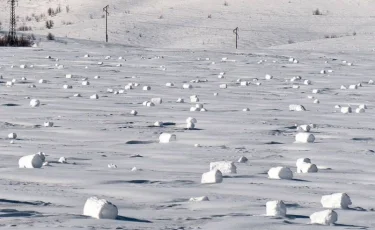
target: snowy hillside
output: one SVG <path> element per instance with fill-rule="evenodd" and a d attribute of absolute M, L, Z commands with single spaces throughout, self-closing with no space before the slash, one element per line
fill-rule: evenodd
<path fill-rule="evenodd" d="M 212 48 L 217 49 L 234 47 L 235 37 L 232 31 L 238 26 L 240 30 L 240 49 L 246 49 L 256 47 L 268 47 L 283 44 L 320 39 L 327 37 L 352 36 L 354 32 L 358 35 L 372 35 L 375 31 L 375 5 L 371 1 L 359 0 L 270 0 L 266 2 L 257 0 L 126 0 L 99 1 L 91 0 L 50 0 L 26 1 L 20 0 L 17 12 L 19 19 L 18 25 L 32 26 L 32 33 L 46 35 L 49 31 L 57 36 L 101 41 L 105 39 L 104 33 L 105 19 L 102 18 L 103 12 L 102 8 L 109 3 L 109 36 L 110 42 L 147 47 L 172 48 Z M 0 0 L 0 4 L 3 10 L 0 19 L 3 23 L 3 27 L 7 28 L 8 18 L 7 0 Z M 56 9 L 60 5 L 62 12 L 52 17 L 48 16 L 47 11 L 49 7 Z M 50 31 L 45 28 L 45 20 L 54 20 L 54 26 Z M 42 14 L 46 14 L 37 23 L 32 14 L 38 17 Z M 311 13 L 317 9 L 324 15 L 315 15 Z M 30 21 L 26 21 L 26 17 L 31 17 Z M 69 13 L 65 12 L 68 5 Z"/>

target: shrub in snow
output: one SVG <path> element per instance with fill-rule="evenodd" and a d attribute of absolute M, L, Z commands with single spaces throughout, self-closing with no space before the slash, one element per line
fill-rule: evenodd
<path fill-rule="evenodd" d="M 144 91 L 148 91 L 152 89 L 151 88 L 150 86 L 144 86 L 143 89 Z"/>
<path fill-rule="evenodd" d="M 227 88 L 227 84 L 221 84 L 219 87 L 222 89 L 226 89 Z"/>
<path fill-rule="evenodd" d="M 268 201 L 266 204 L 266 215 L 268 216 L 285 217 L 287 212 L 287 210 L 286 206 L 283 201 L 279 200 L 274 200 L 276 201 Z"/>
<path fill-rule="evenodd" d="M 268 172 L 268 175 L 270 179 L 282 179 L 289 180 L 293 179 L 293 173 L 289 168 L 285 167 L 273 167 L 275 168 L 271 168 Z"/>
<path fill-rule="evenodd" d="M 273 79 L 273 76 L 268 74 L 266 74 L 265 77 L 266 80 L 270 80 Z"/>
<path fill-rule="evenodd" d="M 364 113 L 365 111 L 365 109 L 361 108 L 357 108 L 356 111 L 356 113 Z"/>
<path fill-rule="evenodd" d="M 223 175 L 226 174 L 235 174 L 237 173 L 237 169 L 233 162 L 231 161 L 220 161 L 216 162 L 211 162 L 210 165 L 210 171 L 215 170 L 215 169 L 220 170 Z"/>
<path fill-rule="evenodd" d="M 318 169 L 316 165 L 315 164 L 307 163 L 302 163 L 298 165 L 297 169 L 297 173 L 314 173 L 318 172 Z"/>
<path fill-rule="evenodd" d="M 97 94 L 93 94 L 95 95 L 90 96 L 90 99 L 99 99 L 99 96 Z"/>
<path fill-rule="evenodd" d="M 176 141 L 176 135 L 174 134 L 166 133 L 162 133 L 159 137 L 159 143 L 168 143 L 174 141 Z"/>
<path fill-rule="evenodd" d="M 44 122 L 44 127 L 53 127 L 54 123 L 49 121 L 50 122 Z"/>
<path fill-rule="evenodd" d="M 37 99 L 32 99 L 30 102 L 30 106 L 33 107 L 39 107 L 40 105 L 40 101 Z"/>
<path fill-rule="evenodd" d="M 130 114 L 136 116 L 138 113 L 136 110 L 133 110 L 129 113 L 132 113 Z"/>
<path fill-rule="evenodd" d="M 303 107 L 305 106 L 300 105 L 292 104 L 290 105 L 289 106 L 289 110 L 292 111 L 304 111 L 307 110 Z"/>
<path fill-rule="evenodd" d="M 183 84 L 183 89 L 191 89 L 194 87 L 192 85 L 188 84 Z"/>
<path fill-rule="evenodd" d="M 244 163 L 248 161 L 248 160 L 245 156 L 241 156 L 238 160 L 239 163 Z"/>
<path fill-rule="evenodd" d="M 204 196 L 200 197 L 194 197 L 189 199 L 190 202 L 196 202 L 209 201 L 209 200 L 207 196 Z"/>
<path fill-rule="evenodd" d="M 34 155 L 30 155 L 22 157 L 19 160 L 19 168 L 41 168 L 43 165 L 44 160 L 42 159 L 41 155 L 37 154 L 32 154 Z"/>
<path fill-rule="evenodd" d="M 110 202 L 103 199 L 100 199 L 96 197 L 92 197 L 88 198 L 84 206 L 83 215 L 92 217 L 98 219 L 116 219 L 118 215 L 118 209 L 115 205 Z"/>
<path fill-rule="evenodd" d="M 15 133 L 10 133 L 9 135 L 8 133 L 8 138 L 11 139 L 16 139 L 17 138 L 17 134 Z"/>
<path fill-rule="evenodd" d="M 301 125 L 297 127 L 297 131 L 300 132 L 309 132 L 311 128 L 309 125 Z"/>
<path fill-rule="evenodd" d="M 58 161 L 60 163 L 67 163 L 67 159 L 64 157 L 60 157 Z"/>
<path fill-rule="evenodd" d="M 297 134 L 296 134 L 295 138 L 295 142 L 298 143 L 313 143 L 315 140 L 315 136 L 313 134 L 309 133 L 306 133 L 302 132 Z"/>
<path fill-rule="evenodd" d="M 162 98 L 152 98 L 151 101 L 152 103 L 157 104 L 162 104 Z"/>
<path fill-rule="evenodd" d="M 176 102 L 179 103 L 184 103 L 184 99 L 180 98 L 178 98 Z"/>
<path fill-rule="evenodd" d="M 338 218 L 338 216 L 336 212 L 332 210 L 326 210 L 322 211 L 313 213 L 310 217 L 310 220 L 311 224 L 330 225 L 331 225 L 337 222 Z"/>
<path fill-rule="evenodd" d="M 334 194 L 322 196 L 321 201 L 321 203 L 324 208 L 337 209 L 347 209 L 350 207 L 348 206 L 352 204 L 350 197 L 345 193 L 334 193 Z"/>
<path fill-rule="evenodd" d="M 352 110 L 350 106 L 346 107 L 341 107 L 340 112 L 341 110 L 341 113 L 347 114 L 348 113 L 352 113 Z"/>
<path fill-rule="evenodd" d="M 221 183 L 223 180 L 223 176 L 220 170 L 213 170 L 202 174 L 201 182 L 202 184 L 206 184 Z"/>

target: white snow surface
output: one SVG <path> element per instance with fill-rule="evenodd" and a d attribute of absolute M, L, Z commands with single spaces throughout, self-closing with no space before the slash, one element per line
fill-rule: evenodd
<path fill-rule="evenodd" d="M 374 205 L 374 107 L 375 85 L 366 84 L 373 78 L 374 49 L 374 22 L 371 17 L 375 8 L 370 1 L 271 1 L 267 6 L 261 1 L 228 1 L 229 6 L 224 6 L 222 1 L 164 1 L 154 0 L 130 1 L 41 1 L 19 1 L 18 14 L 45 13 L 48 7 L 71 5 L 71 13 L 64 12 L 54 17 L 55 27 L 50 31 L 58 37 L 56 42 L 45 42 L 44 37 L 48 30 L 42 28 L 45 22 L 30 21 L 34 33 L 42 35 L 42 41 L 35 48 L 0 48 L 0 102 L 1 149 L 0 174 L 0 228 L 37 230 L 52 229 L 74 230 L 79 229 L 237 229 L 318 230 L 327 228 L 323 226 L 308 225 L 306 217 L 322 209 L 320 202 L 321 196 L 344 191 L 350 195 L 354 209 L 359 207 L 366 211 L 336 210 L 340 217 L 334 229 L 341 230 L 353 226 L 375 228 L 373 209 Z M 237 164 L 238 174 L 224 178 L 222 183 L 201 185 L 201 177 L 210 162 L 221 161 L 236 161 L 242 156 L 248 157 L 249 163 Z M 86 199 L 95 196 L 112 201 L 118 208 L 118 220 L 97 220 L 81 215 Z M 269 180 L 267 170 L 276 166 L 290 167 L 295 171 L 295 159 L 309 156 L 319 168 L 319 173 L 307 174 L 295 174 L 293 180 Z M 270 200 L 284 200 L 291 218 L 286 221 L 264 216 L 265 203 Z M 20 169 L 17 162 L 20 158 L 41 151 L 45 152 L 49 165 L 38 169 Z M 314 144 L 295 144 L 296 124 L 316 123 L 319 127 L 310 131 L 316 138 Z M 102 8 L 110 3 L 110 43 L 64 38 L 69 37 L 102 41 L 103 33 Z M 192 94 L 197 95 L 208 112 L 189 112 L 190 103 L 176 103 L 177 97 L 188 101 Z M 369 105 L 365 113 L 343 114 L 333 109 L 338 104 L 355 108 L 362 104 Z M 290 82 L 284 82 L 297 74 L 312 81 L 313 85 L 300 84 L 299 90 L 292 89 Z M 168 144 L 158 144 L 161 132 L 177 134 L 178 141 Z M 233 50 L 233 28 L 240 26 L 240 50 Z M 131 82 L 141 86 L 120 94 L 106 93 L 108 88 L 118 91 Z M 185 130 L 188 116 L 193 116 L 200 122 L 196 130 Z M 323 89 L 317 96 L 322 103 L 314 104 L 306 97 L 314 89 Z M 152 107 L 142 106 L 142 102 L 151 98 L 163 98 L 163 103 Z M 306 105 L 306 111 L 299 112 L 288 111 L 291 104 Z M 210 202 L 188 202 L 190 197 L 209 196 Z M 363 85 L 356 90 L 339 90 L 340 85 L 359 84 Z M 10 133 L 16 133 L 20 136 L 11 145 L 6 137 Z M 42 104 L 38 107 L 30 107 L 30 98 L 38 98 Z M 8 14 L 0 13 L 3 28 L 7 28 Z M 251 83 L 245 88 L 236 83 L 238 77 Z M 327 15 L 313 16 L 311 11 L 318 7 Z M 165 122 L 165 127 L 154 127 L 150 124 L 159 120 Z M 325 34 L 346 35 L 338 38 L 323 39 Z M 264 79 L 265 73 L 277 76 L 269 82 Z M 54 127 L 43 127 L 44 121 L 54 121 Z M 333 73 L 319 74 L 321 69 L 334 69 Z M 207 82 L 187 83 L 193 79 L 208 79 Z M 91 82 L 87 87 L 80 84 L 83 77 Z M 69 160 L 64 164 L 57 163 L 61 155 Z M 6 87 L 6 82 L 18 79 L 12 87 Z M 296 58 L 300 63 L 289 63 L 290 56 Z M 219 84 L 228 84 L 228 89 L 219 90 Z M 226 78 L 218 79 L 217 74 L 224 71 Z M 177 87 L 165 87 L 166 82 L 173 82 Z M 181 88 L 186 83 L 194 86 L 188 90 Z M 61 87 L 68 84 L 74 87 L 66 91 Z M 352 66 L 342 64 L 343 60 L 354 62 Z M 62 20 L 71 21 L 73 25 L 62 25 Z M 151 86 L 151 91 L 142 91 L 144 85 Z M 139 111 L 139 116 L 130 115 L 131 110 Z M 99 95 L 98 100 L 90 100 L 90 95 Z M 107 167 L 114 163 L 118 166 L 115 170 Z M 21 70 L 20 65 L 35 66 Z M 67 72 L 76 77 L 70 79 L 66 78 Z M 39 79 L 46 79 L 45 84 L 38 84 Z M 289 39 L 295 40 L 295 44 L 286 44 Z M 224 56 L 233 61 L 221 61 Z M 242 108 L 252 108 L 245 114 Z M 131 171 L 134 166 L 143 170 Z M 355 29 L 357 36 L 349 36 Z M 24 76 L 27 84 L 19 81 Z M 63 69 L 55 68 L 57 62 Z M 27 88 L 34 83 L 37 88 Z M 252 81 L 258 77 L 258 85 Z M 7 2 L 0 0 L 1 7 Z M 124 7 L 131 12 L 124 13 Z M 73 97 L 77 93 L 83 97 Z M 206 17 L 211 13 L 212 20 Z"/>

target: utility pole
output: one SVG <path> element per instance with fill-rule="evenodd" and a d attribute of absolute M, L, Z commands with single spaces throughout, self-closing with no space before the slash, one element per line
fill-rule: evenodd
<path fill-rule="evenodd" d="M 237 26 L 233 31 L 233 32 L 236 36 L 236 50 L 238 48 L 238 44 L 239 34 L 238 33 L 239 29 Z"/>
<path fill-rule="evenodd" d="M 8 37 L 9 45 L 13 46 L 14 45 L 15 45 L 17 39 L 16 34 L 16 24 L 15 7 L 15 3 L 19 1 L 16 0 L 8 0 L 8 3 L 10 3 L 10 15 L 9 30 Z"/>
<path fill-rule="evenodd" d="M 106 14 L 105 16 L 106 18 L 106 42 L 108 42 L 108 18 L 109 14 L 108 9 L 109 5 L 108 5 L 104 7 L 103 10 Z"/>

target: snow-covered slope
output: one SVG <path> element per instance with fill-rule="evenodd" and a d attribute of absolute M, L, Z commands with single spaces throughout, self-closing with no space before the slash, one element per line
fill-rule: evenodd
<path fill-rule="evenodd" d="M 105 21 L 102 8 L 109 3 L 109 38 L 111 42 L 147 47 L 192 48 L 213 48 L 217 49 L 234 47 L 235 37 L 233 33 L 234 28 L 239 27 L 240 33 L 240 48 L 266 47 L 296 42 L 323 39 L 327 36 L 353 36 L 354 31 L 357 34 L 373 34 L 375 22 L 374 14 L 375 10 L 375 3 L 371 1 L 359 0 L 313 0 L 271 0 L 267 1 L 251 0 L 121 0 L 104 1 L 83 0 L 40 0 L 36 1 L 20 1 L 17 10 L 17 14 L 20 18 L 18 24 L 33 27 L 33 33 L 44 35 L 51 32 L 57 36 L 101 41 L 105 39 L 104 33 Z M 49 7 L 55 8 L 61 6 L 62 12 L 56 16 L 43 18 L 39 23 L 34 20 L 25 21 L 26 16 L 46 14 Z M 2 11 L 0 19 L 6 29 L 9 16 L 6 0 L 0 0 Z M 54 21 L 55 25 L 50 31 L 45 28 L 46 19 Z M 324 14 L 316 16 L 311 13 L 317 8 Z M 65 9 L 67 5 L 70 9 L 68 14 Z"/>

